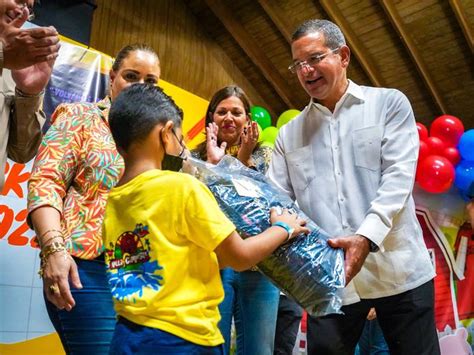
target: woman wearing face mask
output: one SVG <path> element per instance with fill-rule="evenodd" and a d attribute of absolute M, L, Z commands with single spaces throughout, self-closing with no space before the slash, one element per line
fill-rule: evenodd
<path fill-rule="evenodd" d="M 144 44 L 124 46 L 118 53 L 110 72 L 110 96 L 97 103 L 77 103 L 60 105 L 51 117 L 52 125 L 46 134 L 36 157 L 29 184 L 28 203 L 29 220 L 34 228 L 41 248 L 41 259 L 40 274 L 43 280 L 44 295 L 49 316 L 60 337 L 66 353 L 82 353 L 107 354 L 115 325 L 115 314 L 106 278 L 101 234 L 102 222 L 108 193 L 122 175 L 124 166 L 122 158 L 118 153 L 108 125 L 108 114 L 111 102 L 125 88 L 135 83 L 158 84 L 160 69 L 158 56 L 153 49 Z"/>
<path fill-rule="evenodd" d="M 240 272 L 227 268 L 220 271 L 226 297 L 219 307 L 221 318 L 219 327 L 225 339 L 225 352 L 229 355 L 232 318 L 234 318 L 237 335 L 237 354 L 273 355 L 274 338 L 279 298 L 279 290 L 257 271 L 251 270 Z M 259 133 L 257 123 L 250 120 L 250 104 L 246 95 L 240 87 L 234 86 L 227 86 L 215 93 L 210 101 L 206 114 L 206 140 L 193 151 L 193 155 L 216 165 L 226 153 L 235 157 L 248 167 L 264 173 L 267 169 L 272 152 L 270 148 L 259 146 L 258 139 Z"/>

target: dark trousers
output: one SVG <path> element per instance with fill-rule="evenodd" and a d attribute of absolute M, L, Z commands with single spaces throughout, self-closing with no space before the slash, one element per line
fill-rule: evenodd
<path fill-rule="evenodd" d="M 308 317 L 308 331 L 307 335 L 308 347 L 308 355 L 322 355 L 330 354 L 339 355 L 353 355 L 355 347 L 362 333 L 367 315 L 371 307 L 376 308 L 377 318 L 392 355 L 439 355 L 440 352 L 434 317 L 434 282 L 432 280 L 412 290 L 397 295 L 373 299 L 364 299 L 357 303 L 342 307 L 343 315 L 331 315 L 319 318 Z"/>
<path fill-rule="evenodd" d="M 303 311 L 301 307 L 295 302 L 284 295 L 280 294 L 277 319 L 274 347 L 274 355 L 291 355 L 294 347 Z"/>

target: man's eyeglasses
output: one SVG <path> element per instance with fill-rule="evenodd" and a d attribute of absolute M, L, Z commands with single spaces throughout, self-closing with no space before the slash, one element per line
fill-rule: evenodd
<path fill-rule="evenodd" d="M 288 67 L 288 70 L 292 73 L 296 73 L 304 68 L 311 67 L 313 67 L 320 63 L 327 56 L 332 53 L 336 52 L 341 48 L 334 48 L 336 49 L 332 49 L 325 53 L 317 55 L 313 55 L 308 58 L 307 60 L 295 62 Z"/>

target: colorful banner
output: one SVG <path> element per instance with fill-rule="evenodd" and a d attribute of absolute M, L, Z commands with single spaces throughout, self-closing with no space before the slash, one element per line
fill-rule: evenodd
<path fill-rule="evenodd" d="M 0 354 L 59 354 L 63 353 L 59 340 L 48 318 L 43 300 L 42 283 L 37 274 L 39 267 L 39 252 L 34 233 L 26 224 L 26 205 L 27 183 L 32 166 L 32 161 L 25 165 L 8 161 L 6 168 L 6 181 L 0 196 Z M 48 118 L 59 103 L 84 101 L 95 102 L 104 97 L 108 86 L 108 74 L 112 64 L 112 58 L 99 52 L 84 47 L 62 38 L 59 56 L 56 61 L 51 79 L 46 89 L 43 107 Z M 160 79 L 159 84 L 175 101 L 183 110 L 184 114 L 183 130 L 189 147 L 195 147 L 203 138 L 202 131 L 204 127 L 203 117 L 209 102 Z M 162 65 L 166 65 L 165 59 Z M 46 125 L 45 130 L 50 126 Z"/>

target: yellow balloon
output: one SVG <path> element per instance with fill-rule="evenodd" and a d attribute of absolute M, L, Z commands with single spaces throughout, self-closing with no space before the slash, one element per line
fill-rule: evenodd
<path fill-rule="evenodd" d="M 291 109 L 284 111 L 279 117 L 277 121 L 277 126 L 275 126 L 279 129 L 282 126 L 286 124 L 294 118 L 299 114 L 301 113 L 301 111 L 294 109 Z"/>

